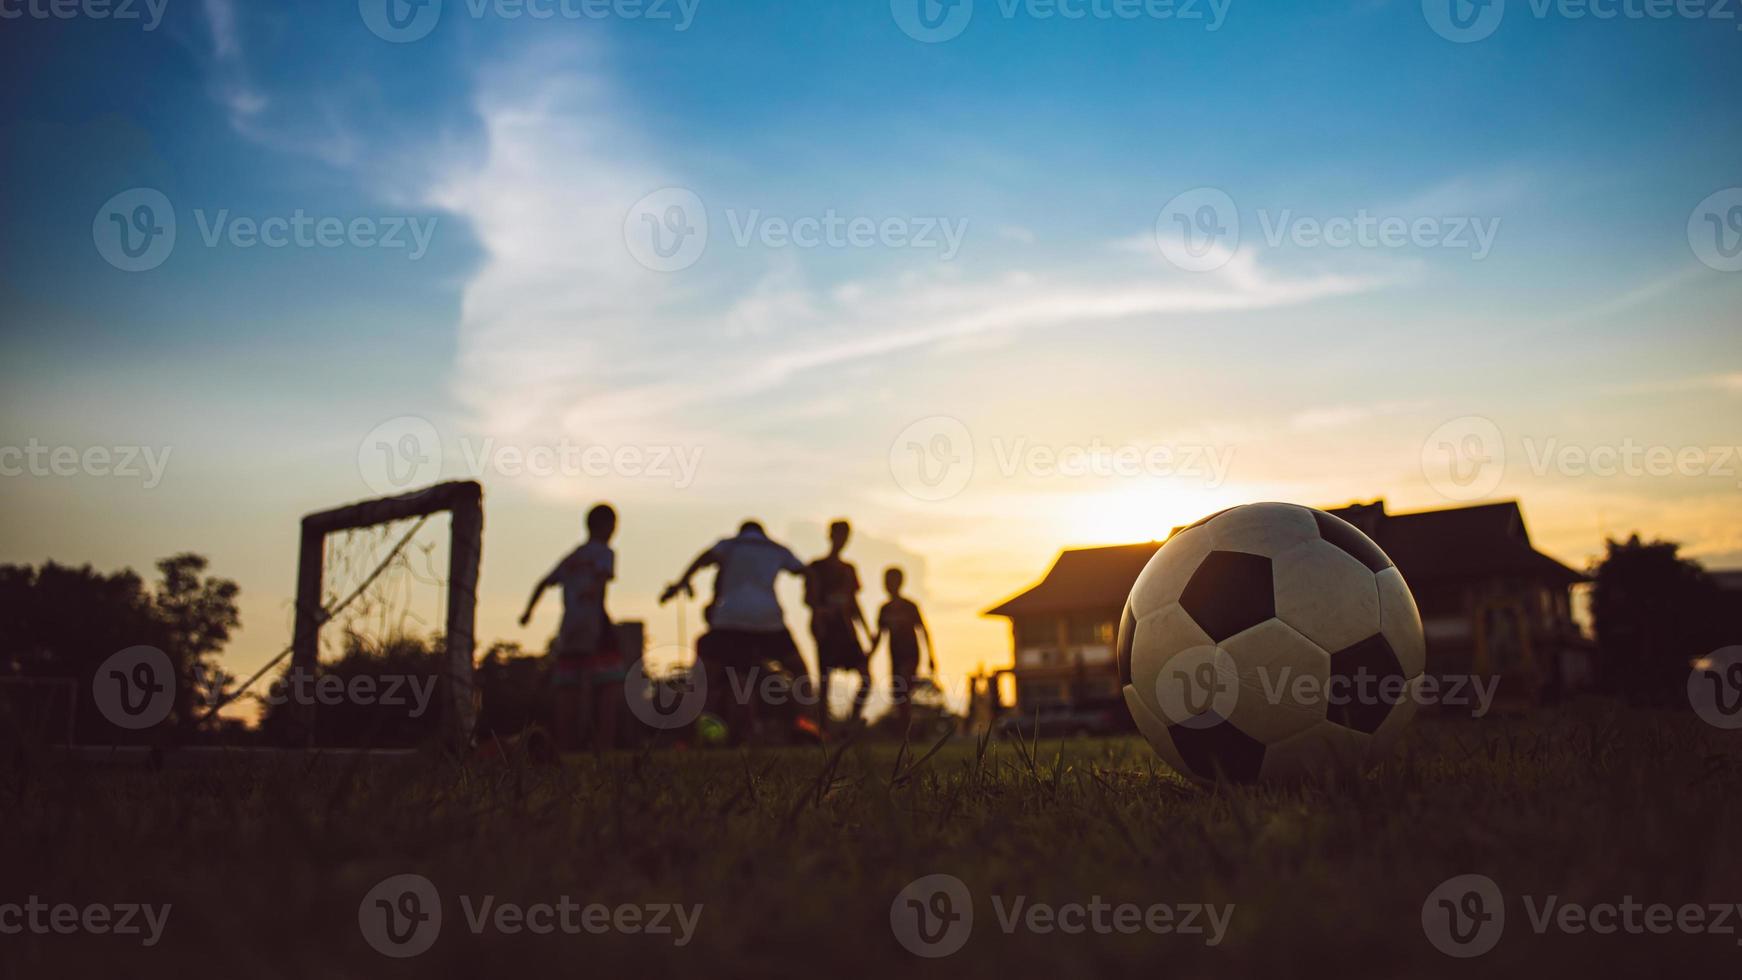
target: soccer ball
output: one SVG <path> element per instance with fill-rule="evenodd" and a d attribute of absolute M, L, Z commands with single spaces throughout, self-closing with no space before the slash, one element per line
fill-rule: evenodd
<path fill-rule="evenodd" d="M 1359 529 L 1327 512 L 1285 503 L 1257 503 L 1222 511 L 1176 532 L 1153 556 L 1133 585 L 1120 625 L 1116 652 L 1126 702 L 1141 733 L 1174 769 L 1200 782 L 1292 779 L 1329 770 L 1363 771 L 1384 758 L 1399 731 L 1413 715 L 1425 663 L 1424 633 L 1412 594 L 1389 557 Z"/>
<path fill-rule="evenodd" d="M 730 731 L 726 722 L 718 716 L 711 713 L 704 712 L 695 721 L 695 732 L 698 740 L 701 744 L 709 746 L 717 746 L 725 744 L 730 736 Z"/>

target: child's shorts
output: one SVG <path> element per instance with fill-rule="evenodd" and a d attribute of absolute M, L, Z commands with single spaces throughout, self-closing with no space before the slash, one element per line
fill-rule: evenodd
<path fill-rule="evenodd" d="M 590 685 L 621 683 L 625 680 L 627 669 L 620 655 L 613 651 L 599 653 L 589 656 L 574 656 L 558 654 L 555 658 L 552 676 L 554 687 L 569 688 Z"/>
<path fill-rule="evenodd" d="M 600 636 L 591 644 L 559 636 L 553 646 L 554 661 L 552 675 L 553 687 L 566 688 L 624 682 L 627 668 L 617 647 L 614 627 L 607 621 L 602 623 Z"/>

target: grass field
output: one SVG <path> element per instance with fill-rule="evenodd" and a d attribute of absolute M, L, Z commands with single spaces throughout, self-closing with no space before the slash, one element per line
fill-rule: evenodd
<path fill-rule="evenodd" d="M 1032 756 L 1018 743 L 954 741 L 916 765 L 929 746 L 853 745 L 842 750 L 646 751 L 543 768 L 434 762 L 273 764 L 169 771 L 11 765 L 0 805 L 0 902 L 172 903 L 161 943 L 146 949 L 135 936 L 0 935 L 6 976 L 456 976 L 1314 976 L 1413 977 L 1554 972 L 1566 976 L 1735 976 L 1742 957 L 1737 935 L 1536 934 L 1526 901 L 1732 904 L 1742 900 L 1742 770 L 1735 739 L 1684 714 L 1631 712 L 1590 704 L 1522 720 L 1418 720 L 1393 762 L 1369 778 L 1337 784 L 1207 791 L 1180 782 L 1137 740 L 1042 741 Z M 500 902 L 699 903 L 703 908 L 687 946 L 669 936 L 472 933 L 461 896 L 476 906 L 487 894 Z M 1202 935 L 1005 933 L 998 913 L 1021 895 L 1030 903 L 1233 903 L 1226 937 L 1212 947 Z M 1493 951 L 1471 961 L 1446 957 L 1424 938 L 1422 902 L 1441 881 L 1469 872 L 1490 875 L 1505 893 L 1506 931 Z M 391 960 L 370 949 L 358 926 L 362 898 L 382 878 L 414 871 L 440 890 L 444 922 L 432 949 L 411 959 Z M 959 953 L 931 960 L 913 957 L 892 934 L 890 904 L 909 881 L 935 872 L 958 876 L 973 896 L 972 934 Z"/>

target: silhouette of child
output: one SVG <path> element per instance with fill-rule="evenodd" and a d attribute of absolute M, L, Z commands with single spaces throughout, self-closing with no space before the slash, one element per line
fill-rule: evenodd
<path fill-rule="evenodd" d="M 905 576 L 900 568 L 892 567 L 885 571 L 884 581 L 888 598 L 877 613 L 877 631 L 871 641 L 870 652 L 874 653 L 883 636 L 889 637 L 893 697 L 903 729 L 911 719 L 911 695 L 918 682 L 919 652 L 919 638 L 924 637 L 930 674 L 934 679 L 937 675 L 934 646 L 918 606 L 900 593 Z"/>
<path fill-rule="evenodd" d="M 617 514 L 608 504 L 598 504 L 586 516 L 588 540 L 569 554 L 535 587 L 519 623 L 526 626 L 545 588 L 560 587 L 565 608 L 558 634 L 551 647 L 554 706 L 553 727 L 558 750 L 578 748 L 578 721 L 583 712 L 590 716 L 594 749 L 608 749 L 615 744 L 616 713 L 625 671 L 614 628 L 605 611 L 606 584 L 614 578 L 614 553 L 608 544 L 616 528 Z"/>
<path fill-rule="evenodd" d="M 852 531 L 845 520 L 835 520 L 829 528 L 831 547 L 829 554 L 807 565 L 805 599 L 811 613 L 811 629 L 817 652 L 818 668 L 819 725 L 827 725 L 831 676 L 836 671 L 854 672 L 860 677 L 852 708 L 852 719 L 860 719 L 870 693 L 869 652 L 860 647 L 859 628 L 869 636 L 872 632 L 865 619 L 858 600 L 860 585 L 855 567 L 841 556 Z"/>

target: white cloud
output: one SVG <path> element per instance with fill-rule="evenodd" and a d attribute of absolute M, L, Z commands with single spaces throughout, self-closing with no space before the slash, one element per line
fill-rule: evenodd
<path fill-rule="evenodd" d="M 734 425 L 747 418 L 767 418 L 788 397 L 794 412 L 815 407 L 815 393 L 786 393 L 787 384 L 813 371 L 938 353 L 965 340 L 1060 328 L 1081 329 L 1115 321 L 1286 307 L 1378 288 L 1377 278 L 1333 275 L 1283 277 L 1263 268 L 1252 251 L 1241 252 L 1216 274 L 1186 275 L 1167 268 L 1155 252 L 1074 268 L 974 273 L 924 257 L 909 271 L 823 287 L 808 284 L 801 255 L 773 252 L 768 271 L 744 285 L 709 273 L 711 260 L 735 267 L 762 258 L 754 253 L 720 257 L 733 241 L 718 228 L 702 264 L 676 274 L 655 274 L 635 265 L 622 239 L 622 221 L 635 201 L 661 186 L 696 186 L 645 149 L 614 86 L 588 66 L 598 62 L 572 46 L 548 46 L 483 73 L 476 101 L 487 143 L 481 154 L 461 153 L 429 195 L 429 203 L 457 212 L 473 226 L 488 257 L 465 290 L 455 377 L 459 395 L 483 429 L 496 433 L 666 441 L 688 438 L 733 446 L 745 465 L 768 473 L 760 461 L 781 448 Z"/>

